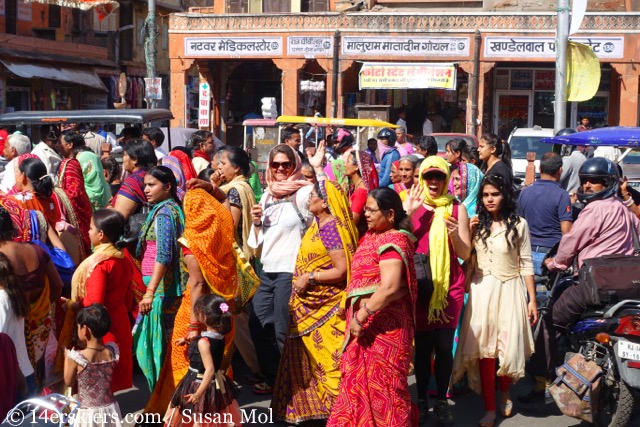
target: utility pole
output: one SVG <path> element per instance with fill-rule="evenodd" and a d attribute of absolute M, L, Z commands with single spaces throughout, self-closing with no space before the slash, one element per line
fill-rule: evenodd
<path fill-rule="evenodd" d="M 157 44 L 157 34 L 158 36 L 156 21 L 156 4 L 155 0 L 148 0 L 148 14 L 145 23 L 145 57 L 147 72 L 147 77 L 151 79 L 156 77 L 156 64 L 157 52 L 156 48 Z M 155 108 L 156 100 L 150 100 L 150 105 L 147 107 Z"/>
<path fill-rule="evenodd" d="M 557 0 L 557 23 L 556 46 L 556 64 L 555 87 L 554 122 L 554 134 L 566 127 L 566 83 L 567 61 L 567 51 L 570 13 L 569 0 Z"/>
<path fill-rule="evenodd" d="M 340 31 L 336 31 L 334 34 L 334 46 L 333 59 L 332 82 L 332 90 L 331 109 L 331 113 L 330 118 L 337 118 L 338 95 L 338 91 L 340 74 Z"/>

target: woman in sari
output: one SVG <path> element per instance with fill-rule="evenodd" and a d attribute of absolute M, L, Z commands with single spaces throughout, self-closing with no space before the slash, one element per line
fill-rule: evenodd
<path fill-rule="evenodd" d="M 146 141 L 135 140 L 129 142 L 124 146 L 123 165 L 124 170 L 130 174 L 123 182 L 120 189 L 111 202 L 114 208 L 122 214 L 127 221 L 131 215 L 140 211 L 143 206 L 147 205 L 147 200 L 145 194 L 145 183 L 144 178 L 148 170 L 156 165 L 157 161 L 154 150 L 150 143 Z"/>
<path fill-rule="evenodd" d="M 349 198 L 353 217 L 353 221 L 357 226 L 358 231 L 361 236 L 365 234 L 368 229 L 364 215 L 364 209 L 369 192 L 378 187 L 378 177 L 373 159 L 366 151 L 352 151 L 349 156 L 349 160 L 346 165 L 346 171 L 345 173 L 349 180 Z"/>
<path fill-rule="evenodd" d="M 459 162 L 451 169 L 451 178 L 449 184 L 449 193 L 455 196 L 462 205 L 466 208 L 469 219 L 476 216 L 477 196 L 480 188 L 480 184 L 484 176 L 481 170 L 471 163 Z"/>
<path fill-rule="evenodd" d="M 93 211 L 106 207 L 111 199 L 110 187 L 105 178 L 102 164 L 99 157 L 92 152 L 82 151 L 77 154 L 76 158 L 79 162 L 82 168 L 82 172 L 84 179 L 84 185 L 93 209 Z"/>
<path fill-rule="evenodd" d="M 249 157 L 246 152 L 236 147 L 226 147 L 217 153 L 218 161 L 217 173 L 223 184 L 221 188 L 227 196 L 235 228 L 235 241 L 242 251 L 248 268 L 252 269 L 249 264 L 254 259 L 254 250 L 248 246 L 248 241 L 252 223 L 251 216 L 251 209 L 256 203 L 253 190 L 247 180 L 251 170 L 251 165 Z M 234 342 L 243 359 L 251 371 L 251 375 L 246 378 L 250 383 L 257 383 L 261 381 L 260 369 L 256 352 L 249 330 L 249 314 L 243 307 L 238 307 L 239 312 L 234 315 L 235 327 Z M 255 292 L 255 288 L 249 282 L 240 282 L 239 286 L 244 288 L 240 290 L 246 301 Z"/>
<path fill-rule="evenodd" d="M 417 288 L 413 263 L 413 238 L 409 232 L 411 225 L 398 195 L 390 188 L 379 188 L 372 191 L 367 200 L 365 211 L 369 230 L 361 240 L 351 264 L 351 278 L 346 289 L 346 314 L 347 324 L 340 363 L 341 381 L 339 393 L 331 412 L 327 427 L 364 425 L 393 426 L 411 426 L 413 417 L 407 379 L 413 350 L 414 322 L 414 306 L 416 299 Z"/>
<path fill-rule="evenodd" d="M 115 245 L 124 233 L 125 221 L 120 213 L 112 209 L 102 209 L 95 212 L 91 221 L 90 235 L 91 243 L 94 249 L 93 253 L 78 266 L 73 276 L 71 299 L 67 301 L 67 311 L 59 342 L 59 349 L 71 348 L 71 340 L 76 327 L 76 315 L 78 311 L 95 303 L 104 305 L 108 312 L 111 320 L 111 326 L 108 333 L 104 336 L 104 343 L 115 342 L 121 351 L 119 360 L 114 369 L 111 392 L 132 388 L 133 365 L 131 327 L 128 315 L 133 303 L 132 282 L 133 268 L 128 258 L 125 258 L 123 252 Z M 56 363 L 58 369 L 63 368 L 64 351 L 59 351 Z"/>
<path fill-rule="evenodd" d="M 175 149 L 167 154 L 179 160 L 181 167 L 185 180 L 185 187 L 187 182 L 193 179 L 197 178 L 197 174 L 194 168 L 190 158 L 188 154 L 184 151 L 177 149 Z M 183 147 L 177 147 L 180 148 L 185 148 Z"/>
<path fill-rule="evenodd" d="M 68 158 L 63 160 L 58 171 L 58 188 L 62 190 L 68 197 L 71 207 L 67 212 L 73 212 L 82 243 L 82 254 L 86 256 L 91 253 L 91 248 L 89 236 L 89 231 L 92 212 L 92 207 L 91 202 L 85 188 L 82 167 L 77 159 Z M 67 222 L 73 223 L 72 220 Z"/>
<path fill-rule="evenodd" d="M 390 177 L 391 184 L 389 184 L 389 188 L 393 189 L 398 195 L 407 189 L 406 188 L 402 181 L 402 178 L 400 174 L 400 169 L 399 160 L 395 161 L 391 164 Z"/>
<path fill-rule="evenodd" d="M 163 413 L 166 409 L 177 385 L 189 368 L 189 360 L 187 356 L 188 343 L 199 336 L 203 326 L 199 322 L 193 309 L 198 298 L 203 295 L 213 293 L 221 296 L 227 300 L 232 310 L 237 281 L 236 262 L 233 249 L 234 235 L 233 219 L 228 209 L 220 200 L 225 201 L 225 194 L 217 188 L 197 181 L 196 188 L 192 188 L 187 191 L 184 202 L 185 214 L 185 231 L 179 240 L 189 277 L 179 310 L 176 316 L 171 340 L 158 382 L 145 408 L 146 413 Z M 233 330 L 225 336 L 225 348 L 222 366 L 215 369 L 227 369 L 230 365 L 231 357 L 233 353 Z"/>
<path fill-rule="evenodd" d="M 347 197 L 334 183 L 324 180 L 321 175 L 321 181 L 315 184 L 311 196 L 309 209 L 315 218 L 302 240 L 293 277 L 293 291 L 289 304 L 290 325 L 275 385 L 272 405 L 277 418 L 289 423 L 297 423 L 308 420 L 328 418 L 338 391 L 340 378 L 339 361 L 345 322 L 338 314 L 345 287 L 350 278 L 351 259 L 357 244 L 357 231 L 352 220 Z"/>
<path fill-rule="evenodd" d="M 160 161 L 162 165 L 170 169 L 173 173 L 176 179 L 177 185 L 177 193 L 178 199 L 182 202 L 184 198 L 186 191 L 186 181 L 182 167 L 179 159 L 170 155 L 168 155 L 163 157 Z"/>
<path fill-rule="evenodd" d="M 139 315 L 134 327 L 133 344 L 138 362 L 147 380 L 150 390 L 153 390 L 158 379 L 172 332 L 175 318 L 186 284 L 186 277 L 181 267 L 182 255 L 177 242 L 184 229 L 184 216 L 177 199 L 177 183 L 171 170 L 163 166 L 150 168 L 144 178 L 146 200 L 152 207 L 143 226 L 138 239 L 137 256 L 141 261 L 142 278 L 147 290 L 139 303 Z"/>
<path fill-rule="evenodd" d="M 11 217 L 6 209 L 0 207 L 0 250 L 9 260 L 22 292 L 30 306 L 28 316 L 25 322 L 27 349 L 31 364 L 35 368 L 35 380 L 41 385 L 44 379 L 44 357 L 53 322 L 51 315 L 53 303 L 58 300 L 61 294 L 63 285 L 56 269 L 48 254 L 36 244 L 17 243 L 12 240 L 16 234 Z"/>

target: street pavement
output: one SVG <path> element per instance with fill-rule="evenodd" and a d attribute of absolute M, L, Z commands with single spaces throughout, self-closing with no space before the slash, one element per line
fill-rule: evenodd
<path fill-rule="evenodd" d="M 524 379 L 517 384 L 513 386 L 511 391 L 514 402 L 514 415 L 507 419 L 499 419 L 495 426 L 506 427 L 571 427 L 588 425 L 579 421 L 562 415 L 555 405 L 532 405 L 527 407 L 518 403 L 515 396 L 526 394 L 532 385 L 531 381 Z M 247 416 L 255 415 L 255 422 L 245 422 L 244 426 L 254 427 L 268 425 L 278 427 L 287 425 L 270 419 L 269 408 L 271 396 L 258 396 L 253 393 L 250 386 L 241 384 L 235 395 L 239 404 Z M 467 392 L 450 400 L 455 423 L 457 427 L 477 426 L 478 421 L 484 413 L 481 397 L 472 392 Z M 117 397 L 123 417 L 128 413 L 140 413 L 148 399 L 150 394 L 144 378 L 141 374 L 134 374 L 134 389 L 118 393 Z M 424 427 L 435 427 L 437 423 L 432 413 Z M 411 375 L 409 382 L 412 394 L 415 400 L 415 378 Z M 323 426 L 323 422 L 310 422 L 301 424 L 305 427 Z M 637 415 L 630 426 L 640 425 L 640 419 Z M 237 371 L 241 375 L 244 370 L 240 365 Z M 125 427 L 133 427 L 133 424 L 125 424 Z M 430 399 L 430 406 L 435 402 Z"/>

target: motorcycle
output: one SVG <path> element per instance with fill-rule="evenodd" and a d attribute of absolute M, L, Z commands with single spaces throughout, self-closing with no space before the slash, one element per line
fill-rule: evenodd
<path fill-rule="evenodd" d="M 587 361 L 595 362 L 602 370 L 598 400 L 593 406 L 592 418 L 597 426 L 618 427 L 625 427 L 630 425 L 634 410 L 640 403 L 640 300 L 621 300 L 612 302 L 601 307 L 593 307 L 583 313 L 578 321 L 570 327 L 558 344 L 558 355 L 565 355 L 564 360 L 568 361 L 578 352 Z M 545 275 L 537 279 L 537 283 L 546 283 L 546 291 L 538 286 L 539 317 L 548 315 L 554 302 L 567 287 L 571 285 L 574 279 L 571 272 L 549 274 L 546 270 Z M 539 323 L 534 330 L 535 336 L 539 331 Z M 552 250 L 548 256 L 553 257 L 556 250 Z M 564 409 L 557 400 L 558 408 Z"/>

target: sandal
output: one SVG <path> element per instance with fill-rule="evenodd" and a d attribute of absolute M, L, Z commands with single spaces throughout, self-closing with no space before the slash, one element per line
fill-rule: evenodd
<path fill-rule="evenodd" d="M 507 418 L 511 416 L 512 414 L 513 407 L 513 403 L 510 397 L 510 393 L 508 392 L 506 393 L 501 393 L 500 398 L 500 403 L 499 405 L 500 411 L 503 417 Z"/>
<path fill-rule="evenodd" d="M 479 426 L 482 427 L 493 427 L 495 423 L 496 417 L 496 415 L 494 411 L 487 411 L 483 417 L 479 420 Z"/>
<path fill-rule="evenodd" d="M 252 389 L 255 394 L 264 395 L 273 393 L 273 387 L 267 383 L 265 382 L 261 382 L 253 385 Z"/>

